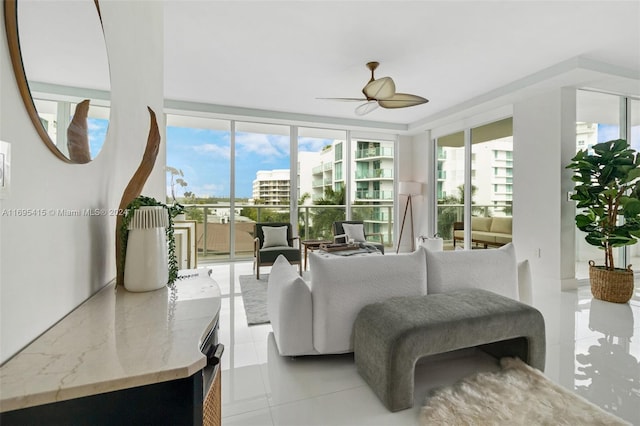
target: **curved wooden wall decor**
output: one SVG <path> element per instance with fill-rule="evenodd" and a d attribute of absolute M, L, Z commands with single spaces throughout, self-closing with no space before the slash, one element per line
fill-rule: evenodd
<path fill-rule="evenodd" d="M 91 161 L 91 156 L 89 144 L 88 127 L 87 119 L 91 100 L 87 99 L 77 104 L 74 114 L 67 130 L 67 144 L 69 155 L 69 159 L 74 163 L 84 164 Z"/>
<path fill-rule="evenodd" d="M 119 213 L 116 220 L 116 266 L 117 270 L 116 285 L 124 285 L 124 265 L 122 261 L 124 256 L 122 252 L 123 246 L 121 238 L 122 212 L 136 197 L 140 196 L 143 188 L 154 166 L 159 149 L 161 139 L 156 117 L 156 115 L 150 107 L 147 107 L 150 114 L 150 129 L 145 150 L 140 164 L 123 193 L 118 210 Z"/>

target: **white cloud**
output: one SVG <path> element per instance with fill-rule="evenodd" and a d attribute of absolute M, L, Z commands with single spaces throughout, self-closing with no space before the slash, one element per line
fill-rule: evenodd
<path fill-rule="evenodd" d="M 298 139 L 299 147 L 299 152 L 320 152 L 324 146 L 329 145 L 333 142 L 327 139 L 323 139 L 307 137 L 302 137 Z"/>
<path fill-rule="evenodd" d="M 253 153 L 265 157 L 272 157 L 283 158 L 289 156 L 289 137 L 285 136 L 277 136 L 254 133 L 241 133 L 236 136 L 237 152 L 239 156 Z"/>
<path fill-rule="evenodd" d="M 205 145 L 194 146 L 193 149 L 197 152 L 211 155 L 213 157 L 222 157 L 226 159 L 230 159 L 230 148 L 227 146 L 221 146 L 213 144 L 203 144 Z"/>
<path fill-rule="evenodd" d="M 198 197 L 207 197 L 226 196 L 230 194 L 224 192 L 226 187 L 222 184 L 203 184 L 205 185 L 195 186 L 191 187 L 191 191 Z"/>

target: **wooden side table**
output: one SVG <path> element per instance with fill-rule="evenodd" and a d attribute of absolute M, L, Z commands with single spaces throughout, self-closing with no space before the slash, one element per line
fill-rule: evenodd
<path fill-rule="evenodd" d="M 313 251 L 319 249 L 321 244 L 329 244 L 333 242 L 329 240 L 303 240 L 301 242 L 304 247 L 304 270 L 307 271 L 308 251 Z"/>

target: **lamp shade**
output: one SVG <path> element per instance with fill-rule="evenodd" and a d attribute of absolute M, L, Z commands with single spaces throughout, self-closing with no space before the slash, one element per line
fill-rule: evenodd
<path fill-rule="evenodd" d="M 403 182 L 399 182 L 398 186 L 398 190 L 399 194 L 404 195 L 408 195 L 412 196 L 417 195 L 422 195 L 422 183 L 409 181 L 405 181 Z"/>

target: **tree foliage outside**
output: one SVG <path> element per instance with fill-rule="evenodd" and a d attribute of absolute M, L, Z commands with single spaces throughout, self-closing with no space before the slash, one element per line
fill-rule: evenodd
<path fill-rule="evenodd" d="M 464 192 L 464 184 L 457 187 L 458 192 L 458 196 L 447 196 L 438 200 L 438 234 L 445 240 L 451 240 L 453 237 L 453 222 L 464 221 L 464 205 L 465 201 Z M 482 209 L 477 207 L 472 207 L 472 215 L 477 215 L 482 213 Z M 471 186 L 472 199 L 477 191 L 477 187 L 473 185 Z"/>
<path fill-rule="evenodd" d="M 323 197 L 315 201 L 314 205 L 323 206 L 341 206 L 334 208 L 319 208 L 310 210 L 310 216 L 309 236 L 304 238 L 313 239 L 319 239 L 330 240 L 333 238 L 332 231 L 332 226 L 333 222 L 345 219 L 345 211 L 344 207 L 345 201 L 345 188 L 342 187 L 337 190 L 326 188 Z M 301 236 L 304 232 L 304 222 L 300 222 L 299 227 L 301 231 Z"/>

